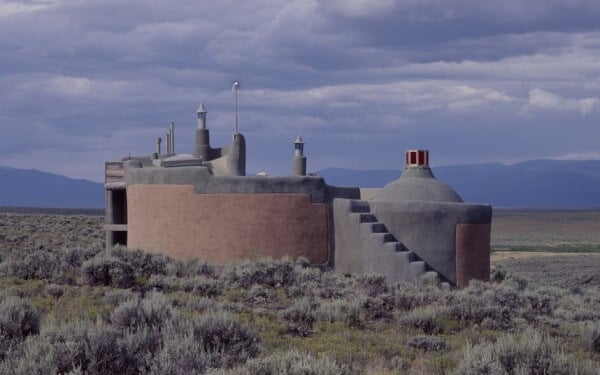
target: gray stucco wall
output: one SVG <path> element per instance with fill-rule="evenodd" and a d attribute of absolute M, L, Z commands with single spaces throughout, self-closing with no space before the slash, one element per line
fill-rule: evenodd
<path fill-rule="evenodd" d="M 459 223 L 486 224 L 491 223 L 492 208 L 488 205 L 438 202 L 395 202 L 369 201 L 370 208 L 379 221 L 383 222 L 389 232 L 409 250 L 413 252 L 426 263 L 443 278 L 453 283 L 456 283 L 456 262 L 455 258 L 456 226 Z"/>
<path fill-rule="evenodd" d="M 334 199 L 333 203 L 335 240 L 334 263 L 334 271 L 342 273 L 377 274 L 385 276 L 389 282 L 412 281 L 427 272 L 426 264 L 422 261 L 412 252 L 407 249 L 390 234 L 382 223 L 377 221 L 376 216 L 369 212 L 369 206 L 367 202 L 358 200 Z"/>

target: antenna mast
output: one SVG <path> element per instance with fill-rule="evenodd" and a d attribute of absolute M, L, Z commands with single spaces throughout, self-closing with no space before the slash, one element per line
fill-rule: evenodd
<path fill-rule="evenodd" d="M 233 83 L 232 90 L 234 91 L 235 103 L 235 134 L 238 134 L 238 124 L 237 97 L 237 91 L 239 87 L 239 83 L 240 82 L 236 81 Z"/>

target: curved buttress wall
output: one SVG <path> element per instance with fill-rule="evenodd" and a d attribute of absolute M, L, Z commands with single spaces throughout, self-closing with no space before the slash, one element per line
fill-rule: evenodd
<path fill-rule="evenodd" d="M 307 193 L 239 194 L 196 194 L 192 185 L 129 185 L 127 189 L 128 215 L 128 247 L 163 253 L 174 258 L 182 259 L 194 256 L 213 263 L 224 264 L 235 260 L 267 256 L 278 258 L 287 255 L 294 257 L 305 256 L 312 264 L 325 264 L 328 260 L 327 208 L 325 203 L 313 203 Z"/>

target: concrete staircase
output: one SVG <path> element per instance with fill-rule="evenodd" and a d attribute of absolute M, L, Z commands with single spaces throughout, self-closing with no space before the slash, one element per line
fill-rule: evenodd
<path fill-rule="evenodd" d="M 335 200 L 334 207 L 336 219 L 336 243 L 335 270 L 342 272 L 350 272 L 368 274 L 380 274 L 385 275 L 389 282 L 397 282 L 402 281 L 411 282 L 423 277 L 435 279 L 439 275 L 434 271 L 428 271 L 426 263 L 418 258 L 414 253 L 406 248 L 393 234 L 389 233 L 384 223 L 379 222 L 376 217 L 370 210 L 368 202 L 359 200 Z M 343 225 L 343 228 L 338 228 L 337 225 Z M 340 214 L 346 217 L 339 218 Z"/>

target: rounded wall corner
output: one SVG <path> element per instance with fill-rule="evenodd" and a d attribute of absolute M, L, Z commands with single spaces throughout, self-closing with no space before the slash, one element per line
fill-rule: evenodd
<path fill-rule="evenodd" d="M 462 223 L 456 224 L 456 243 L 455 247 L 456 277 L 456 285 L 459 287 L 467 286 L 471 280 L 489 281 L 490 273 L 490 255 L 491 223 L 480 224 Z"/>

